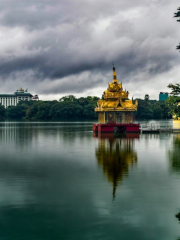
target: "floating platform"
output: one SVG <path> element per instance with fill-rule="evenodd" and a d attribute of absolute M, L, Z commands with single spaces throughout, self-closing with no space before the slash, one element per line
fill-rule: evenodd
<path fill-rule="evenodd" d="M 138 124 L 123 124 L 109 123 L 103 124 L 99 123 L 97 124 L 93 124 L 93 130 L 94 132 L 111 133 L 129 133 L 138 132 L 139 134 L 140 130 L 140 125 Z"/>
<path fill-rule="evenodd" d="M 158 133 L 156 134 L 163 133 L 167 133 L 165 132 L 172 133 L 180 133 L 180 129 L 178 128 L 173 128 L 172 126 L 168 125 L 162 126 L 153 124 L 147 125 L 148 124 L 143 125 L 137 124 L 123 124 L 109 123 L 105 124 L 97 123 L 98 124 L 93 124 L 93 132 L 96 133 L 114 133 L 118 134 L 135 133 Z"/>
<path fill-rule="evenodd" d="M 155 130 L 153 129 L 142 129 L 144 130 L 140 129 L 140 132 L 143 133 L 160 133 L 160 130 L 159 129 Z M 166 130 L 166 132 L 167 132 L 167 131 Z"/>

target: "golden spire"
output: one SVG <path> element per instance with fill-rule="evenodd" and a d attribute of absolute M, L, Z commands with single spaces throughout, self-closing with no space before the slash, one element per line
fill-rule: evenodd
<path fill-rule="evenodd" d="M 113 82 L 116 83 L 118 82 L 116 75 L 116 73 L 115 68 L 113 63 Z"/>

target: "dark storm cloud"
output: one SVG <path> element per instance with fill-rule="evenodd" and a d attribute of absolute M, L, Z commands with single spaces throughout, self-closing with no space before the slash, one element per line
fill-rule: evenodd
<path fill-rule="evenodd" d="M 1 46 L 0 53 L 0 81 L 10 81 L 19 84 L 21 80 L 28 86 L 33 83 L 41 93 L 51 94 L 56 93 L 70 92 L 77 93 L 100 85 L 103 81 L 103 75 L 106 76 L 110 73 L 113 61 L 115 62 L 119 76 L 127 81 L 134 81 L 134 76 L 141 72 L 143 72 L 148 81 L 155 76 L 168 72 L 175 68 L 179 63 L 179 56 L 175 49 L 180 37 L 178 33 L 178 27 L 180 27 L 173 18 L 173 14 L 176 10 L 179 4 L 177 0 L 172 1 L 166 0 L 162 2 L 154 0 L 149 1 L 135 0 L 124 1 L 120 0 L 111 2 L 106 0 L 101 1 L 89 0 L 56 0 L 52 1 L 48 0 L 31 1 L 11 0 L 4 1 L 0 0 L 0 42 Z M 45 87 L 37 87 L 44 81 Z M 142 81 L 141 77 L 138 81 Z"/>

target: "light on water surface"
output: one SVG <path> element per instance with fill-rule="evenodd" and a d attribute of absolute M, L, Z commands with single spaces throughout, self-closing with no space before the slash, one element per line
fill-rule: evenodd
<path fill-rule="evenodd" d="M 67 240 L 74 239 L 82 240 L 97 239 L 113 240 L 118 239 L 130 239 L 145 240 L 160 239 L 167 240 L 172 239 L 177 240 L 180 235 L 180 226 L 179 221 L 175 216 L 180 210 L 180 133 L 175 133 L 114 135 L 101 134 L 93 137 L 92 123 L 62 123 L 54 122 L 50 123 L 16 122 L 0 122 L 0 129 L 0 224 L 0 239 L 7 240 L 34 239 L 38 240 L 55 239 Z"/>

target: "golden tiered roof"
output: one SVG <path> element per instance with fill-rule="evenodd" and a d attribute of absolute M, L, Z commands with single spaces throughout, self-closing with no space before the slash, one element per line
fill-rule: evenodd
<path fill-rule="evenodd" d="M 109 83 L 109 86 L 107 90 L 105 91 L 104 91 L 102 99 L 98 101 L 97 105 L 98 105 L 95 109 L 96 112 L 113 111 L 137 111 L 138 101 L 137 103 L 137 99 L 134 105 L 133 101 L 128 99 L 129 92 L 125 90 L 123 90 L 122 85 L 122 83 L 119 83 L 117 78 L 115 69 L 113 66 L 113 79 L 112 83 Z"/>

